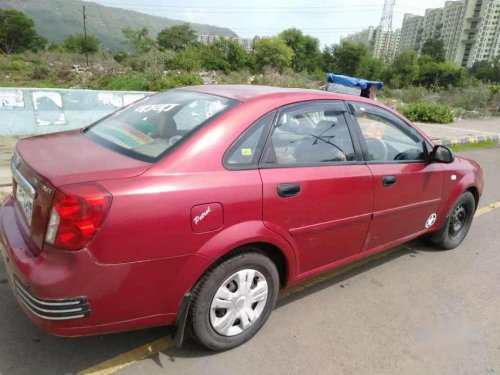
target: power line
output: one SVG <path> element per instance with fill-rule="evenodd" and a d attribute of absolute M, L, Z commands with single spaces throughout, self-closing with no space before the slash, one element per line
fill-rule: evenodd
<path fill-rule="evenodd" d="M 358 11 L 369 12 L 378 10 L 380 6 L 371 4 L 360 4 L 340 6 L 323 6 L 289 7 L 261 7 L 257 8 L 253 7 L 209 6 L 182 6 L 170 5 L 148 4 L 139 4 L 116 2 L 100 2 L 100 4 L 131 9 L 132 8 L 139 10 L 149 9 L 158 10 L 164 9 L 174 13 L 184 12 L 188 11 L 192 13 L 201 13 L 246 14 L 264 14 L 276 12 L 285 13 L 313 13 L 338 12 L 342 11 L 349 12 Z M 419 8 L 411 6 L 398 6 L 398 8 L 419 9 Z"/>

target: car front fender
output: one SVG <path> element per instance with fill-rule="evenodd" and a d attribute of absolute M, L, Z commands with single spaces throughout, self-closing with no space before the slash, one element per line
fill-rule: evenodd
<path fill-rule="evenodd" d="M 434 228 L 438 230 L 447 219 L 453 206 L 459 197 L 467 190 L 475 189 L 479 196 L 482 186 L 473 173 L 468 173 L 460 176 L 456 174 L 452 174 L 458 178 L 453 185 L 446 185 L 450 183 L 445 181 L 445 186 L 443 190 L 443 198 L 438 213 L 438 219 Z M 477 195 L 476 199 L 480 197 Z"/>

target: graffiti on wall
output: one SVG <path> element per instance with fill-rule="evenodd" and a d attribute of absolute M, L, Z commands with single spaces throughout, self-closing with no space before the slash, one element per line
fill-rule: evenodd
<path fill-rule="evenodd" d="M 81 128 L 95 122 L 101 118 L 150 94 L 146 92 L 104 91 L 90 90 L 55 89 L 31 89 L 0 87 L 0 109 L 2 121 L 0 123 L 0 135 L 16 135 L 39 134 Z"/>
<path fill-rule="evenodd" d="M 24 103 L 23 90 L 3 89 L 0 92 L 0 109 L 11 109 L 24 108 L 25 104 Z"/>
<path fill-rule="evenodd" d="M 32 97 L 35 116 L 36 124 L 39 126 L 58 125 L 62 125 L 66 124 L 66 118 L 63 109 L 63 104 L 61 95 L 59 92 L 51 91 L 36 91 L 32 93 Z"/>

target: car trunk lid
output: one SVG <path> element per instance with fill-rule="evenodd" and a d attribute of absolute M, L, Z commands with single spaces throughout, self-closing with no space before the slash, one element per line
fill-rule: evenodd
<path fill-rule="evenodd" d="M 107 149 L 89 139 L 78 130 L 28 138 L 19 141 L 11 165 L 13 176 L 13 192 L 17 202 L 17 220 L 26 241 L 35 255 L 40 253 L 43 247 L 45 234 L 50 214 L 50 210 L 55 191 L 58 187 L 63 185 L 110 179 L 124 178 L 137 176 L 149 168 L 151 164 L 130 158 Z"/>

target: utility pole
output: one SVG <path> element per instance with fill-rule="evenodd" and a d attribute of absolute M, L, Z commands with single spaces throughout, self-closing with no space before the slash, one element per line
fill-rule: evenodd
<path fill-rule="evenodd" d="M 86 59 L 86 63 L 87 67 L 89 66 L 88 49 L 87 35 L 86 22 L 86 9 L 84 4 L 83 7 L 83 19 L 84 33 L 85 51 Z"/>

